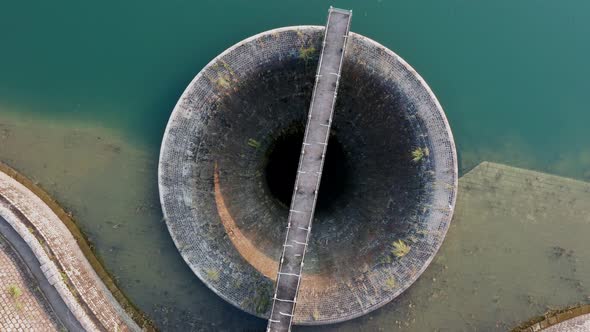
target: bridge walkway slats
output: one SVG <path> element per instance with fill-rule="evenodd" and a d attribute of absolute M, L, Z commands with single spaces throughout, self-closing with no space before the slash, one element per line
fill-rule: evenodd
<path fill-rule="evenodd" d="M 286 236 L 280 263 L 275 292 L 273 299 L 271 315 L 269 319 L 267 331 L 290 331 L 295 310 L 297 294 L 300 284 L 303 265 L 313 219 L 328 141 L 346 43 L 350 27 L 352 12 L 346 10 L 330 8 L 328 16 L 313 94 L 299 163 L 297 176 L 291 204 Z"/>

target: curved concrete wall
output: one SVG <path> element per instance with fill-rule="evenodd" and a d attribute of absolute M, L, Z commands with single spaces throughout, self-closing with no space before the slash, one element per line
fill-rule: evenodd
<path fill-rule="evenodd" d="M 360 316 L 389 302 L 413 283 L 429 264 L 442 242 L 451 219 L 455 203 L 457 183 L 457 160 L 453 138 L 442 108 L 422 78 L 396 54 L 366 37 L 351 32 L 343 65 L 341 85 L 334 120 L 336 135 L 347 150 L 353 176 L 346 197 L 338 200 L 329 211 L 317 214 L 295 315 L 295 324 L 322 324 L 342 321 Z M 261 317 L 267 317 L 287 217 L 285 212 L 269 195 L 264 183 L 263 164 L 274 137 L 305 118 L 324 27 L 300 26 L 271 30 L 249 38 L 231 47 L 209 63 L 188 86 L 172 113 L 163 139 L 159 169 L 160 197 L 167 225 L 179 252 L 197 276 L 215 292 L 233 305 Z M 393 243 L 400 242 L 410 249 L 400 255 Z M 412 161 L 412 152 L 418 148 L 422 154 L 420 160 Z"/>

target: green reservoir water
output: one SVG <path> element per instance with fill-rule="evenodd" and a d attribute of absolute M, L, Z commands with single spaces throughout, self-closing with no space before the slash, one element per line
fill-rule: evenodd
<path fill-rule="evenodd" d="M 266 322 L 244 313 L 221 300 L 194 276 L 177 253 L 162 219 L 157 190 L 157 164 L 160 142 L 169 116 L 179 96 L 191 80 L 212 58 L 238 41 L 262 31 L 283 26 L 324 23 L 329 5 L 353 9 L 352 30 L 382 43 L 404 58 L 424 77 L 443 105 L 455 136 L 462 175 L 484 160 L 541 171 L 590 182 L 590 112 L 587 101 L 590 72 L 590 2 L 586 0 L 408 1 L 177 1 L 0 1 L 0 159 L 31 177 L 71 211 L 126 294 L 164 330 L 260 330 Z M 526 226 L 518 233 L 537 240 L 538 251 L 531 253 L 528 241 L 515 237 L 507 219 L 493 221 L 494 225 L 465 221 L 452 228 L 437 260 L 411 289 L 390 304 L 362 318 L 336 326 L 296 330 L 440 330 L 445 331 L 502 330 L 552 307 L 589 301 L 590 278 L 587 241 L 590 220 L 571 226 L 558 217 Z M 531 277 L 555 265 L 551 277 L 531 283 L 534 290 L 552 291 L 526 295 L 509 278 L 516 266 L 528 266 Z M 468 247 L 458 234 L 485 238 L 494 231 L 494 241 Z M 548 259 L 562 252 L 555 247 L 573 251 L 564 264 L 577 264 L 574 270 Z M 467 260 L 464 266 L 445 262 L 452 254 L 472 257 L 483 250 L 482 258 Z M 486 271 L 495 278 L 474 286 L 477 279 L 471 271 Z M 490 253 L 495 248 L 512 250 L 501 258 Z M 427 302 L 439 305 L 423 312 L 414 310 Z M 503 290 L 504 296 L 487 292 L 491 288 Z M 572 229 L 572 233 L 553 231 L 557 229 Z M 555 273 L 567 268 L 568 275 Z"/>

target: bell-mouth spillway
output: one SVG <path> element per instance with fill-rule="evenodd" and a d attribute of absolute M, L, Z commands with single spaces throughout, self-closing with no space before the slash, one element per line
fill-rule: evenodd
<path fill-rule="evenodd" d="M 194 79 L 180 98 L 170 118 L 162 144 L 159 169 L 159 191 L 166 224 L 181 255 L 196 275 L 216 293 L 235 306 L 260 317 L 268 317 L 285 231 L 289 201 L 313 86 L 324 27 L 298 26 L 271 30 L 249 38 L 233 46 L 211 61 Z M 400 57 L 375 41 L 351 32 L 344 61 L 323 178 L 294 319 L 295 324 L 323 324 L 343 321 L 360 316 L 389 302 L 411 285 L 426 268 L 442 243 L 452 217 L 457 189 L 457 158 L 452 134 L 442 108 L 422 78 Z"/>

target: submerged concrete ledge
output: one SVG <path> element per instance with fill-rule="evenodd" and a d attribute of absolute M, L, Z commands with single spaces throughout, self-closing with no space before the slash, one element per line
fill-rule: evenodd
<path fill-rule="evenodd" d="M 140 331 L 140 327 L 123 308 L 96 272 L 69 229 L 51 207 L 35 193 L 17 179 L 16 172 L 5 165 L 0 164 L 0 217 L 4 219 L 28 245 L 36 258 L 43 274 L 49 283 L 55 288 L 70 311 L 84 329 L 88 331 Z"/>
<path fill-rule="evenodd" d="M 542 316 L 533 319 L 520 325 L 512 330 L 514 332 L 534 332 L 543 330 L 549 332 L 584 332 L 590 330 L 590 304 L 572 307 L 561 310 L 547 312 Z"/>

